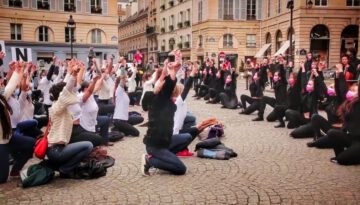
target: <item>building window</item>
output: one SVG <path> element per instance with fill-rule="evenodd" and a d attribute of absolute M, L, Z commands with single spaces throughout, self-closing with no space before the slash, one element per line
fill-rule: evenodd
<path fill-rule="evenodd" d="M 16 7 L 21 8 L 22 6 L 22 0 L 9 0 L 9 7 Z"/>
<path fill-rule="evenodd" d="M 234 14 L 233 16 L 234 12 L 233 13 L 234 5 L 234 1 L 232 0 L 222 0 L 224 1 L 223 4 L 223 8 L 224 14 L 223 19 L 226 20 L 233 20 L 234 18 Z"/>
<path fill-rule="evenodd" d="M 233 36 L 230 34 L 225 34 L 223 37 L 223 47 L 231 47 L 232 49 L 233 45 Z"/>
<path fill-rule="evenodd" d="M 328 2 L 327 0 L 315 0 L 315 6 L 327 6 Z"/>
<path fill-rule="evenodd" d="M 48 29 L 49 28 L 45 26 L 41 26 L 40 28 L 39 26 L 38 33 L 38 37 L 39 41 L 44 42 L 48 42 L 49 40 Z"/>
<path fill-rule="evenodd" d="M 74 43 L 75 32 L 75 28 L 71 28 L 65 27 L 65 42 L 70 42 L 70 37 L 73 41 Z M 72 35 L 72 39 L 71 37 Z"/>
<path fill-rule="evenodd" d="M 280 30 L 278 30 L 276 34 L 276 42 L 275 47 L 276 51 L 280 49 L 282 42 L 282 34 Z"/>
<path fill-rule="evenodd" d="M 74 12 L 76 11 L 75 0 L 64 0 L 64 11 L 70 12 Z"/>
<path fill-rule="evenodd" d="M 247 0 L 247 20 L 256 20 L 256 0 Z"/>
<path fill-rule="evenodd" d="M 49 0 L 37 0 L 37 8 L 43 10 L 49 10 L 50 8 Z"/>
<path fill-rule="evenodd" d="M 93 29 L 91 32 L 91 42 L 94 43 L 98 44 L 102 43 L 101 40 L 102 40 L 101 37 L 101 30 L 99 29 Z"/>
<path fill-rule="evenodd" d="M 256 47 L 256 35 L 254 34 L 248 34 L 247 37 L 247 42 L 246 40 L 247 44 L 247 47 Z"/>
<path fill-rule="evenodd" d="M 101 14 L 102 13 L 101 0 L 91 0 L 91 13 L 97 14 Z"/>
<path fill-rule="evenodd" d="M 201 35 L 199 35 L 199 47 L 202 47 L 203 45 L 203 36 Z"/>
<path fill-rule="evenodd" d="M 198 11 L 198 22 L 202 22 L 202 18 L 203 8 L 203 4 L 202 0 L 198 3 L 198 8 L 199 6 Z"/>
<path fill-rule="evenodd" d="M 282 5 L 282 0 L 278 0 L 277 11 L 278 15 L 279 14 L 283 11 L 280 10 L 282 10 L 282 6 L 281 3 Z"/>
<path fill-rule="evenodd" d="M 272 16 L 271 15 L 271 0 L 268 0 L 267 11 L 268 17 Z"/>
<path fill-rule="evenodd" d="M 346 5 L 349 6 L 360 6 L 360 0 L 347 0 Z"/>
<path fill-rule="evenodd" d="M 21 24 L 10 24 L 11 28 L 11 40 L 21 40 L 22 26 Z"/>

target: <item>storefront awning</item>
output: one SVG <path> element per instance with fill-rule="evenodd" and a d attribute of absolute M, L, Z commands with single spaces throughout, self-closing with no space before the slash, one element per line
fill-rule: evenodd
<path fill-rule="evenodd" d="M 268 49 L 270 48 L 271 44 L 272 43 L 267 43 L 269 44 L 264 44 L 262 48 L 256 53 L 255 58 L 261 58 Z"/>
<path fill-rule="evenodd" d="M 274 55 L 275 56 L 282 54 L 282 55 L 286 52 L 290 45 L 290 41 L 288 39 L 280 48 Z"/>

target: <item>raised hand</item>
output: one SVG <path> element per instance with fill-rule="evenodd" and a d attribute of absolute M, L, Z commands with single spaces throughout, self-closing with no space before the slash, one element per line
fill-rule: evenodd
<path fill-rule="evenodd" d="M 0 59 L 3 59 L 5 56 L 5 54 L 2 50 L 0 53 Z"/>

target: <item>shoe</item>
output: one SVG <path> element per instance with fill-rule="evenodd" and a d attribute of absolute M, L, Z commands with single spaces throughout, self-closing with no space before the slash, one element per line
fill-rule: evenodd
<path fill-rule="evenodd" d="M 143 176 L 150 176 L 150 172 L 149 171 L 151 167 L 148 161 L 148 155 L 144 154 L 143 153 L 141 160 L 141 171 Z"/>
<path fill-rule="evenodd" d="M 315 147 L 315 143 L 314 142 L 316 141 L 312 141 L 307 143 L 306 142 L 307 147 Z"/>
<path fill-rule="evenodd" d="M 263 121 L 265 120 L 261 117 L 257 117 L 257 118 L 251 120 L 254 121 Z"/>
<path fill-rule="evenodd" d="M 337 157 L 334 157 L 330 159 L 330 162 L 337 164 L 338 164 L 338 162 L 336 158 Z"/>
<path fill-rule="evenodd" d="M 114 143 L 113 142 L 109 142 L 104 145 L 106 146 L 114 146 Z"/>
<path fill-rule="evenodd" d="M 179 157 L 191 157 L 195 154 L 191 152 L 187 149 L 186 149 L 184 150 L 183 150 L 177 153 L 176 155 Z"/>
<path fill-rule="evenodd" d="M 13 171 L 13 169 L 10 173 L 10 177 L 12 178 L 16 178 L 20 177 L 20 172 L 18 171 Z"/>
<path fill-rule="evenodd" d="M 245 113 L 244 109 L 243 111 L 239 112 L 239 114 L 245 114 Z"/>
<path fill-rule="evenodd" d="M 274 128 L 281 128 L 285 127 L 285 123 L 279 123 L 279 124 L 274 126 Z"/>

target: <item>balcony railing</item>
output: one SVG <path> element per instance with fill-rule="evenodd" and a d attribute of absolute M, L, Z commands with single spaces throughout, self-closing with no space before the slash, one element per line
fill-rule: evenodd
<path fill-rule="evenodd" d="M 164 52 L 165 50 L 165 46 L 161 46 L 161 51 Z"/>
<path fill-rule="evenodd" d="M 22 8 L 22 1 L 20 0 L 10 0 L 9 3 L 9 7 L 15 7 Z"/>
<path fill-rule="evenodd" d="M 161 28 L 161 33 L 165 33 L 165 28 Z"/>
<path fill-rule="evenodd" d="M 50 6 L 48 2 L 44 2 L 38 1 L 37 4 L 37 8 L 43 10 L 49 10 L 50 8 Z"/>
<path fill-rule="evenodd" d="M 161 10 L 165 10 L 165 5 L 161 5 L 160 8 Z"/>
<path fill-rule="evenodd" d="M 169 45 L 169 50 L 172 50 L 170 51 L 174 50 L 174 45 Z"/>
<path fill-rule="evenodd" d="M 176 25 L 178 25 L 178 28 L 182 28 L 183 26 L 183 24 L 184 23 L 180 22 Z"/>
<path fill-rule="evenodd" d="M 96 14 L 101 14 L 102 12 L 102 8 L 98 6 L 97 7 L 93 6 L 91 8 L 91 13 Z"/>
<path fill-rule="evenodd" d="M 75 5 L 69 4 L 65 4 L 64 7 L 64 11 L 71 12 L 76 12 L 76 8 Z"/>
<path fill-rule="evenodd" d="M 234 15 L 230 14 L 228 15 L 224 15 L 224 20 L 234 20 Z"/>
<path fill-rule="evenodd" d="M 185 42 L 184 45 L 185 48 L 189 48 L 190 46 L 190 42 Z"/>
<path fill-rule="evenodd" d="M 185 21 L 184 24 L 185 27 L 189 27 L 190 25 L 190 21 L 188 20 L 189 21 Z"/>
<path fill-rule="evenodd" d="M 146 34 L 151 34 L 155 33 L 155 27 L 147 27 L 146 30 Z"/>
<path fill-rule="evenodd" d="M 184 48 L 183 47 L 182 43 L 178 43 L 178 48 L 180 49 Z"/>
<path fill-rule="evenodd" d="M 172 25 L 170 25 L 169 28 L 170 31 L 173 31 L 174 30 L 174 26 Z"/>
<path fill-rule="evenodd" d="M 170 7 L 174 6 L 174 2 L 175 1 L 171 0 L 168 2 Z"/>

